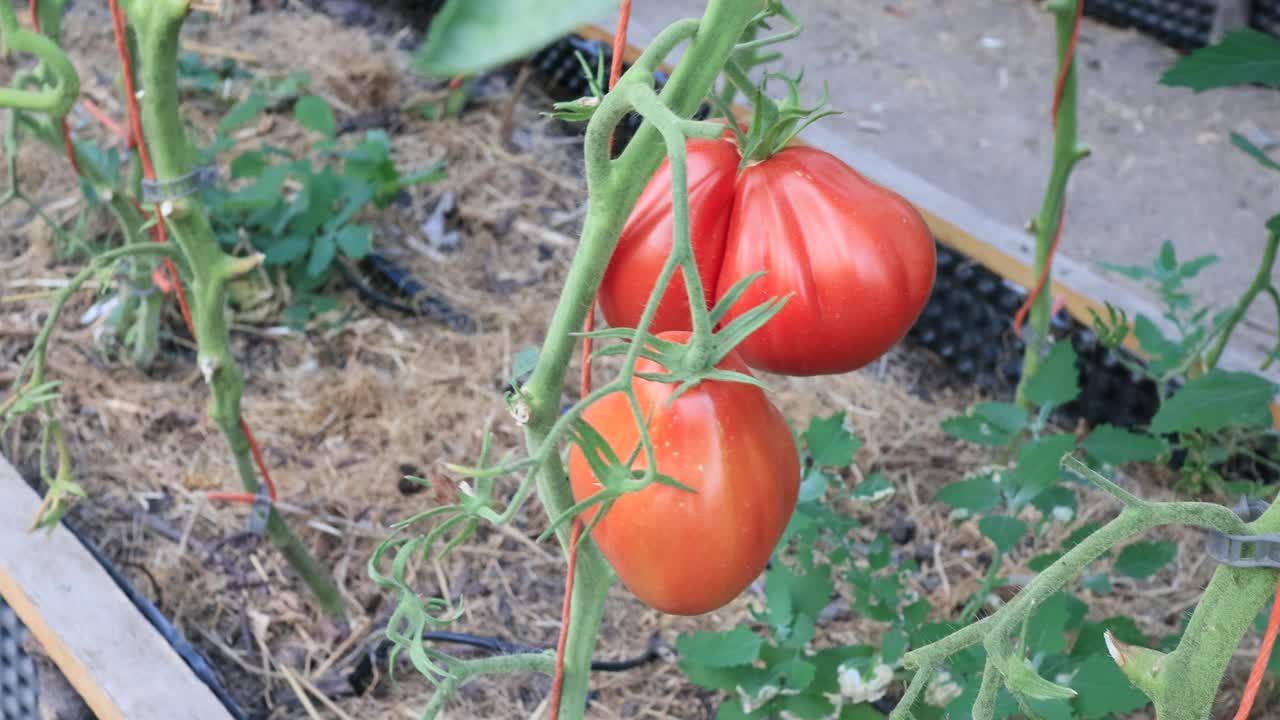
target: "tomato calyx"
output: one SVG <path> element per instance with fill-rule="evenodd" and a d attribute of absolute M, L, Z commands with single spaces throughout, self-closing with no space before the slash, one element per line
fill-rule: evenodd
<path fill-rule="evenodd" d="M 643 441 L 637 442 L 625 462 L 620 459 L 603 435 L 583 419 L 578 419 L 570 433 L 573 441 L 581 451 L 600 487 L 599 491 L 568 508 L 553 520 L 539 538 L 538 543 L 548 539 L 568 522 L 593 506 L 601 506 L 579 537 L 586 538 L 618 499 L 627 494 L 640 491 L 656 483 L 697 494 L 695 489 L 657 471 L 655 466 L 639 469 L 632 467 L 645 451 Z"/>
<path fill-rule="evenodd" d="M 697 332 L 691 333 L 685 343 L 659 338 L 649 333 L 642 334 L 643 347 L 639 349 L 638 356 L 655 362 L 667 371 L 660 373 L 637 373 L 636 377 L 646 380 L 678 385 L 667 402 L 672 402 L 704 380 L 738 382 L 767 389 L 760 380 L 751 375 L 718 367 L 722 360 L 749 336 L 760 328 L 781 311 L 792 295 L 773 297 L 734 318 L 718 330 L 701 335 Z M 721 324 L 751 284 L 766 275 L 766 271 L 758 271 L 742 278 L 729 289 L 709 312 L 704 307 L 693 311 L 707 313 L 705 327 L 715 327 Z M 632 341 L 637 337 L 637 330 L 630 328 L 609 328 L 579 335 L 586 337 Z M 593 357 L 624 355 L 631 351 L 630 343 L 624 342 L 603 347 L 594 353 Z"/>
<path fill-rule="evenodd" d="M 604 62 L 604 53 L 597 53 L 597 66 L 593 72 L 581 52 L 575 50 L 575 55 L 583 71 L 592 94 L 572 100 L 553 103 L 553 111 L 541 114 L 569 122 L 586 122 L 590 120 L 601 103 L 605 94 L 606 72 Z"/>
<path fill-rule="evenodd" d="M 779 152 L 806 127 L 825 117 L 842 113 L 834 110 L 824 110 L 828 97 L 828 91 L 825 82 L 821 99 L 811 107 L 805 107 L 801 102 L 799 88 L 804 76 L 802 71 L 794 77 L 779 73 L 766 73 L 763 79 L 753 92 L 753 114 L 745 134 L 738 128 L 736 123 L 729 126 L 735 136 L 742 159 L 739 168 L 739 173 L 750 165 L 760 162 Z M 787 97 L 780 102 L 766 96 L 766 87 L 769 79 L 779 79 L 787 85 Z"/>

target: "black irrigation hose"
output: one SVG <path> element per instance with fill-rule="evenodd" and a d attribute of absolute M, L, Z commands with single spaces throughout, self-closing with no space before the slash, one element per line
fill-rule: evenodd
<path fill-rule="evenodd" d="M 426 316 L 439 320 L 455 331 L 464 334 L 474 334 L 478 327 L 474 318 L 454 308 L 448 300 L 431 292 L 408 271 L 380 253 L 369 253 L 363 263 L 379 282 L 390 286 L 405 303 L 376 289 L 363 277 L 345 262 L 340 261 L 337 265 L 344 279 L 364 302 L 370 306 L 384 308 L 412 316 Z"/>
<path fill-rule="evenodd" d="M 554 648 L 529 645 L 507 641 L 499 638 L 441 631 L 429 631 L 423 633 L 423 639 L 428 641 L 462 645 L 484 649 L 503 655 L 543 652 Z M 662 659 L 661 642 L 656 634 L 650 640 L 648 648 L 644 654 L 624 660 L 592 660 L 591 667 L 592 671 L 609 672 L 621 672 L 644 666 Z"/>

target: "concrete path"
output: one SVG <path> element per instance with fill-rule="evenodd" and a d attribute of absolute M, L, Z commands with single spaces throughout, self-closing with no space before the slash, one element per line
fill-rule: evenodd
<path fill-rule="evenodd" d="M 804 67 L 807 92 L 817 98 L 825 81 L 830 91 L 830 105 L 846 114 L 820 121 L 823 128 L 924 179 L 998 221 L 1020 229 L 1038 209 L 1049 165 L 1052 140 L 1049 116 L 1054 67 L 1052 18 L 1030 0 L 896 0 L 863 3 L 852 0 L 790 0 L 789 5 L 806 23 L 804 36 L 786 45 L 787 59 L 776 68 L 792 73 Z M 1280 93 L 1252 87 L 1201 93 L 1159 86 L 1157 80 L 1178 54 L 1144 37 L 1085 19 L 1080 38 L 1080 137 L 1095 153 L 1078 167 L 1071 184 L 1062 253 L 1102 273 L 1099 263 L 1148 264 L 1166 238 L 1173 241 L 1182 259 L 1213 252 L 1222 258 L 1191 284 L 1197 298 L 1221 308 L 1231 304 L 1252 276 L 1265 241 L 1264 221 L 1280 210 L 1280 176 L 1266 171 L 1228 143 L 1230 132 L 1280 134 Z M 671 20 L 701 14 L 703 0 L 634 0 L 630 41 L 643 46 Z M 1247 320 L 1256 337 L 1275 335 L 1276 319 L 1270 304 L 1258 304 Z M 1116 283 L 1136 290 L 1133 282 L 1109 273 Z M 612 28 L 616 18 L 600 18 L 601 26 Z"/>

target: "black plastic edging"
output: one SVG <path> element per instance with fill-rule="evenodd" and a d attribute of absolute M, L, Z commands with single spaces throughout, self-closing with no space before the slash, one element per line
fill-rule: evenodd
<path fill-rule="evenodd" d="M 1217 4 L 1232 0 L 1085 0 L 1084 13 L 1099 21 L 1119 27 L 1132 28 L 1178 50 L 1191 50 L 1206 45 L 1209 41 Z M 1274 36 L 1280 36 L 1280 0 L 1252 0 L 1248 26 Z"/>
<path fill-rule="evenodd" d="M 0 720 L 38 720 L 38 679 L 34 662 L 25 651 L 23 644 L 27 631 L 13 610 L 0 598 Z"/>

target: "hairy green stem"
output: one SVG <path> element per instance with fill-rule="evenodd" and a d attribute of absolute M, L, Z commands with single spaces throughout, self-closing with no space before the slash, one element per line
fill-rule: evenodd
<path fill-rule="evenodd" d="M 249 442 L 240 423 L 243 378 L 230 351 L 226 307 L 226 283 L 256 267 L 262 257 L 234 258 L 222 252 L 212 232 L 205 209 L 197 198 L 189 196 L 165 202 L 163 221 L 184 255 L 191 275 L 188 296 L 198 348 L 198 364 L 213 394 L 209 414 L 224 435 L 235 458 L 242 486 L 248 492 L 257 493 L 260 482 L 251 460 Z M 180 105 L 177 80 L 178 34 L 189 9 L 185 0 L 132 0 L 126 4 L 127 15 L 135 31 L 139 53 L 138 73 L 143 85 L 140 107 L 150 157 L 158 183 L 183 178 L 193 170 L 195 154 L 178 111 Z M 324 611 L 335 618 L 345 618 L 345 604 L 340 590 L 328 571 L 315 560 L 274 510 L 268 519 L 267 534 L 315 596 Z"/>
<path fill-rule="evenodd" d="M 1271 276 L 1277 253 L 1277 246 L 1280 242 L 1280 236 L 1275 232 L 1269 232 L 1266 247 L 1254 279 L 1233 309 L 1219 333 L 1213 347 L 1205 358 L 1206 370 L 1215 368 L 1234 330 L 1258 295 L 1264 292 L 1275 293 L 1271 286 Z"/>
<path fill-rule="evenodd" d="M 610 160 L 609 145 L 613 129 L 629 108 L 624 92 L 608 94 L 588 125 L 585 152 L 590 203 L 581 239 L 535 369 L 522 391 L 530 411 L 525 442 L 532 453 L 542 446 L 557 418 L 566 373 L 581 329 L 629 212 L 663 159 L 667 143 L 651 121 L 643 124 L 618 160 Z M 764 6 L 763 0 L 711 0 L 701 22 L 689 20 L 678 22 L 659 35 L 627 74 L 651 85 L 653 71 L 670 50 L 686 39 L 690 41 L 684 60 L 676 67 L 660 96 L 664 105 L 678 117 L 689 118 L 704 98 L 748 23 Z M 564 681 L 559 700 L 562 719 L 581 718 L 585 709 L 591 659 L 612 573 L 589 537 L 579 544 L 566 644 Z M 537 492 L 549 517 L 556 518 L 575 503 L 559 456 L 553 452 L 536 472 Z M 562 545 L 568 547 L 569 527 L 557 532 Z"/>
<path fill-rule="evenodd" d="M 512 655 L 502 655 L 455 662 L 450 664 L 450 674 L 440 682 L 424 710 L 422 716 L 423 720 L 433 720 L 438 716 L 451 694 L 472 677 L 485 674 L 512 673 L 553 673 L 555 660 L 554 655 L 547 653 L 523 653 Z"/>
<path fill-rule="evenodd" d="M 1049 179 L 1040 211 L 1034 223 L 1036 236 L 1035 267 L 1037 274 L 1051 278 L 1051 250 L 1061 222 L 1067 183 L 1074 166 L 1088 154 L 1088 150 L 1077 143 L 1077 81 L 1076 64 L 1072 61 L 1066 71 L 1061 100 L 1056 114 L 1053 155 Z M 1016 390 L 1016 402 L 1024 408 L 1031 406 L 1025 395 L 1025 384 L 1038 370 L 1048 335 L 1051 304 L 1052 279 L 1045 283 L 1030 310 L 1027 325 L 1030 334 L 1025 345 L 1021 377 Z M 1051 0 L 1047 6 L 1055 18 L 1058 63 L 1060 69 L 1067 61 L 1077 2 L 1085 0 Z"/>

